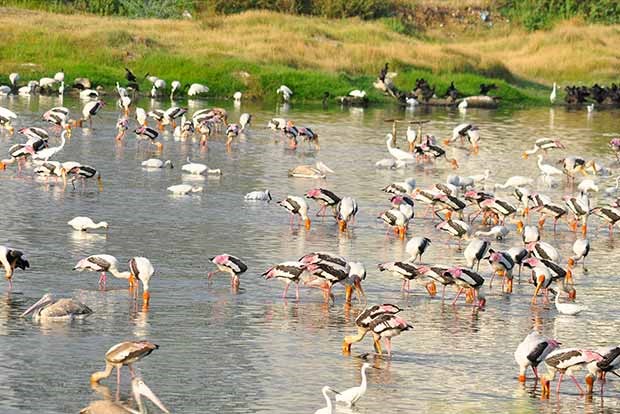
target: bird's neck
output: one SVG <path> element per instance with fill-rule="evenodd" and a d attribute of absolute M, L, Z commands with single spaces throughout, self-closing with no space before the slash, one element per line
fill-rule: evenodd
<path fill-rule="evenodd" d="M 366 368 L 364 368 L 361 373 L 362 375 L 362 381 L 360 387 L 362 392 L 365 392 L 367 387 L 367 383 Z"/>
<path fill-rule="evenodd" d="M 328 414 L 332 414 L 333 410 L 332 402 L 330 397 L 328 396 L 327 391 L 324 391 L 323 393 L 326 403 L 326 407 L 328 410 Z"/>
<path fill-rule="evenodd" d="M 124 279 L 128 279 L 131 275 L 131 272 L 125 271 L 127 272 L 121 272 L 115 267 L 117 266 L 110 266 L 109 271 L 112 275 L 118 278 Z"/>
<path fill-rule="evenodd" d="M 104 371 L 99 371 L 92 374 L 90 379 L 92 384 L 93 383 L 97 383 L 103 379 L 107 378 L 111 375 L 113 368 L 113 367 L 110 363 L 106 362 L 106 367 Z"/>
<path fill-rule="evenodd" d="M 353 336 L 349 336 L 345 337 L 345 342 L 346 342 L 350 344 L 359 342 L 364 338 L 368 331 L 368 330 L 360 328 L 358 328 L 358 334 Z"/>
<path fill-rule="evenodd" d="M 95 225 L 97 229 L 98 228 L 102 228 L 107 226 L 106 225 L 104 222 L 100 222 Z"/>

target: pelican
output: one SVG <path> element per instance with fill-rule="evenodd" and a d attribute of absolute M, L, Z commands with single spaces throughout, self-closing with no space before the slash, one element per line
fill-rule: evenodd
<path fill-rule="evenodd" d="M 203 188 L 200 186 L 193 186 L 186 184 L 177 184 L 179 185 L 175 185 L 167 187 L 168 192 L 169 190 L 174 195 L 186 195 L 192 193 L 197 193 L 203 191 Z"/>
<path fill-rule="evenodd" d="M 349 408 L 356 404 L 366 392 L 367 388 L 367 382 L 366 371 L 371 365 L 368 363 L 364 363 L 361 368 L 361 372 L 362 380 L 360 386 L 347 389 L 339 393 L 335 397 L 336 402 L 340 402 L 346 404 Z"/>
<path fill-rule="evenodd" d="M 120 272 L 118 269 L 118 260 L 113 256 L 105 254 L 100 254 L 96 255 L 92 255 L 80 260 L 72 269 L 80 272 L 85 270 L 90 271 L 101 272 L 101 276 L 99 280 L 99 286 L 105 287 L 107 277 L 105 273 L 110 272 L 114 277 L 122 279 L 129 279 L 131 276 L 131 272 Z"/>
<path fill-rule="evenodd" d="M 103 228 L 107 230 L 108 226 L 107 222 L 103 221 L 96 223 L 90 218 L 82 216 L 78 216 L 66 223 L 69 225 L 75 230 L 82 231 L 86 231 L 90 229 L 94 229 Z"/>
<path fill-rule="evenodd" d="M 117 370 L 117 386 L 120 385 L 120 370 L 122 366 L 127 366 L 131 372 L 132 378 L 135 378 L 135 373 L 132 364 L 151 354 L 155 350 L 160 346 L 145 340 L 141 341 L 132 341 L 122 342 L 111 347 L 105 354 L 105 360 L 106 366 L 104 371 L 99 371 L 92 374 L 90 378 L 91 383 L 98 383 L 102 380 L 108 378 L 115 367 Z"/>
<path fill-rule="evenodd" d="M 209 169 L 207 165 L 199 163 L 192 162 L 188 156 L 187 159 L 188 164 L 182 165 L 181 170 L 193 175 L 200 175 L 204 173 L 215 175 L 222 175 L 221 169 Z"/>
<path fill-rule="evenodd" d="M 159 159 L 153 158 L 150 159 L 146 160 L 141 163 L 141 166 L 145 168 L 164 168 L 168 167 L 172 169 L 174 167 L 170 159 L 165 161 Z"/>
<path fill-rule="evenodd" d="M 171 413 L 168 410 L 159 399 L 144 382 L 141 378 L 136 377 L 131 381 L 133 397 L 138 406 L 138 411 L 137 411 L 126 406 L 117 401 L 107 400 L 100 400 L 92 402 L 90 405 L 80 411 L 80 414 L 125 414 L 129 413 L 134 414 L 146 414 L 147 412 L 142 400 L 141 395 L 147 398 L 161 410 L 167 414 Z"/>
<path fill-rule="evenodd" d="M 62 298 L 62 299 L 55 300 L 53 295 L 50 293 L 46 293 L 34 304 L 19 316 L 24 317 L 32 313 L 32 318 L 35 320 L 45 319 L 46 320 L 66 320 L 83 319 L 91 315 L 93 312 L 89 307 L 82 303 L 73 299 Z"/>
<path fill-rule="evenodd" d="M 398 161 L 415 161 L 415 155 L 411 153 L 393 147 L 392 144 L 393 137 L 391 133 L 390 133 L 386 135 L 386 139 L 387 137 L 386 143 L 389 153 Z"/>
<path fill-rule="evenodd" d="M 318 178 L 325 179 L 327 173 L 333 173 L 335 172 L 331 169 L 321 161 L 317 161 L 314 166 L 310 165 L 301 165 L 289 170 L 288 175 L 292 177 L 303 178 Z"/>
<path fill-rule="evenodd" d="M 267 188 L 266 190 L 259 190 L 250 192 L 245 195 L 244 198 L 245 201 L 271 201 L 272 197 L 270 192 Z"/>
<path fill-rule="evenodd" d="M 5 272 L 5 276 L 9 283 L 9 287 L 12 288 L 12 276 L 14 272 L 15 268 L 19 268 L 23 270 L 30 267 L 29 261 L 28 261 L 23 257 L 24 253 L 20 251 L 8 248 L 4 246 L 0 246 L 0 262 L 4 268 Z"/>

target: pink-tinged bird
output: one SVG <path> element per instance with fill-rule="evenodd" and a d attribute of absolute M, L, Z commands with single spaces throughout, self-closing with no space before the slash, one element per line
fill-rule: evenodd
<path fill-rule="evenodd" d="M 556 393 L 559 393 L 562 380 L 565 375 L 569 375 L 581 393 L 584 394 L 584 391 L 573 374 L 591 362 L 596 361 L 600 361 L 604 358 L 599 354 L 591 350 L 574 348 L 567 348 L 565 349 L 558 349 L 550 353 L 544 361 L 548 372 L 542 376 L 541 381 L 542 388 L 541 393 L 541 398 L 548 398 L 550 394 L 550 382 L 554 380 L 557 372 L 560 372 L 556 389 Z"/>
<path fill-rule="evenodd" d="M 282 296 L 285 300 L 289 286 L 292 282 L 296 284 L 296 299 L 299 300 L 299 284 L 301 276 L 305 270 L 307 264 L 297 261 L 288 261 L 275 265 L 262 274 L 266 280 L 276 278 L 284 281 L 285 287 Z"/>
<path fill-rule="evenodd" d="M 238 288 L 240 284 L 240 280 L 239 275 L 247 271 L 247 265 L 241 261 L 238 257 L 231 255 L 226 254 L 222 254 L 210 258 L 211 262 L 217 266 L 218 270 L 207 273 L 209 281 L 215 273 L 222 272 L 227 273 L 231 275 L 231 284 L 233 288 Z"/>
<path fill-rule="evenodd" d="M 526 370 L 528 366 L 531 367 L 537 381 L 539 378 L 537 367 L 553 351 L 558 348 L 561 343 L 554 339 L 546 338 L 536 331 L 531 331 L 518 346 L 514 353 L 515 360 L 519 366 L 519 382 L 526 382 Z"/>

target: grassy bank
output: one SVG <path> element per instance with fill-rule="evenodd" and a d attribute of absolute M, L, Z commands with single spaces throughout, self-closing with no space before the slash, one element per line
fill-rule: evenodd
<path fill-rule="evenodd" d="M 592 26 L 573 21 L 560 24 L 550 31 L 530 33 L 520 30 L 490 32 L 474 38 L 464 32 L 460 38 L 416 37 L 400 34 L 391 23 L 384 20 L 364 21 L 353 19 L 332 20 L 323 18 L 294 16 L 257 11 L 228 16 L 205 17 L 195 20 L 130 19 L 84 15 L 62 15 L 2 7 L 0 11 L 0 26 L 11 29 L 0 31 L 0 43 L 10 46 L 0 48 L 0 82 L 5 82 L 8 72 L 18 71 L 24 79 L 48 76 L 63 67 L 69 80 L 81 75 L 107 87 L 124 78 L 123 66 L 131 67 L 138 75 L 149 72 L 169 81 L 177 79 L 184 83 L 199 82 L 209 85 L 213 96 L 229 96 L 237 89 L 252 97 L 274 99 L 275 89 L 283 83 L 291 87 L 297 100 L 318 100 L 326 90 L 337 96 L 357 87 L 369 91 L 378 70 L 386 60 L 397 73 L 396 84 L 403 89 L 411 87 L 418 76 L 437 84 L 441 93 L 453 78 L 458 88 L 467 94 L 476 94 L 480 82 L 495 82 L 500 86 L 499 95 L 509 104 L 533 104 L 546 102 L 548 86 L 552 81 L 577 83 L 606 82 L 616 80 L 619 54 L 614 46 L 620 41 L 620 28 L 615 26 Z M 371 97 L 377 101 L 381 96 L 372 91 Z"/>

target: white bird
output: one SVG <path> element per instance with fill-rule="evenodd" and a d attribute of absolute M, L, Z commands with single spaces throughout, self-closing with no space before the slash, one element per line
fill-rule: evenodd
<path fill-rule="evenodd" d="M 62 81 L 59 87 L 58 92 L 58 93 L 61 98 L 64 94 L 65 89 L 65 85 L 64 81 Z"/>
<path fill-rule="evenodd" d="M 140 126 L 146 126 L 147 118 L 147 113 L 143 108 L 139 107 L 137 107 L 135 112 L 136 118 L 137 121 Z"/>
<path fill-rule="evenodd" d="M 560 295 L 560 292 L 555 292 L 555 306 L 557 310 L 560 314 L 571 315 L 576 315 L 588 309 L 586 306 L 572 303 L 560 303 L 559 299 Z"/>
<path fill-rule="evenodd" d="M 463 110 L 467 109 L 468 105 L 467 99 L 463 99 L 458 105 L 458 109 Z"/>
<path fill-rule="evenodd" d="M 467 177 L 473 181 L 473 183 L 480 183 L 485 182 L 489 178 L 491 171 L 488 169 L 486 169 L 483 174 L 472 175 Z"/>
<path fill-rule="evenodd" d="M 589 179 L 583 179 L 578 186 L 578 189 L 582 192 L 587 192 L 592 191 L 597 192 L 599 191 L 599 187 L 597 186 L 593 180 Z"/>
<path fill-rule="evenodd" d="M 559 347 L 560 343 L 553 339 L 547 338 L 535 331 L 532 331 L 518 346 L 514 353 L 514 358 L 520 368 L 519 382 L 526 382 L 526 370 L 529 365 L 531 367 L 537 380 L 539 377 L 537 367 L 552 351 Z"/>
<path fill-rule="evenodd" d="M 130 97 L 128 96 L 123 96 L 118 100 L 121 110 L 122 108 L 126 117 L 129 113 L 129 110 L 131 103 L 132 102 Z"/>
<path fill-rule="evenodd" d="M 249 201 L 271 201 L 272 199 L 270 192 L 267 188 L 266 190 L 259 191 L 261 190 L 253 191 L 248 193 L 244 196 L 244 200 Z"/>
<path fill-rule="evenodd" d="M 174 96 L 175 92 L 181 88 L 181 83 L 177 80 L 173 80 L 171 83 L 171 87 L 170 100 L 174 100 Z"/>
<path fill-rule="evenodd" d="M 497 240 L 503 240 L 509 233 L 509 229 L 505 226 L 501 225 L 497 225 L 486 231 L 477 231 L 473 234 L 477 237 L 480 236 L 493 237 Z"/>
<path fill-rule="evenodd" d="M 174 185 L 167 188 L 167 190 L 173 193 L 173 195 L 186 195 L 190 193 L 195 193 L 200 192 L 204 189 L 203 188 L 199 186 L 195 186 L 184 184 L 180 184 L 178 185 Z"/>
<path fill-rule="evenodd" d="M 605 194 L 608 195 L 613 195 L 617 193 L 619 189 L 620 185 L 620 176 L 617 176 L 615 180 L 615 186 L 606 188 L 605 190 Z"/>
<path fill-rule="evenodd" d="M 108 229 L 108 223 L 104 221 L 99 222 L 95 223 L 91 218 L 82 216 L 75 217 L 66 224 L 70 225 L 74 230 L 82 231 L 86 231 L 89 229 L 96 229 L 101 228 Z"/>
<path fill-rule="evenodd" d="M 63 70 L 62 70 L 54 74 L 54 79 L 59 82 L 64 82 L 65 78 L 65 75 Z"/>
<path fill-rule="evenodd" d="M 544 158 L 542 154 L 539 154 L 537 163 L 538 167 L 541 172 L 541 174 L 546 176 L 548 177 L 554 175 L 563 175 L 563 171 L 549 164 L 542 163 Z"/>
<path fill-rule="evenodd" d="M 121 98 L 125 96 L 129 96 L 129 94 L 126 88 L 120 86 L 119 82 L 116 82 L 116 89 L 119 96 Z"/>
<path fill-rule="evenodd" d="M 0 85 L 0 95 L 5 96 L 10 94 L 12 90 L 10 86 L 4 85 Z"/>
<path fill-rule="evenodd" d="M 10 73 L 9 76 L 9 80 L 13 87 L 16 87 L 18 80 L 19 82 L 20 77 L 18 73 Z"/>
<path fill-rule="evenodd" d="M 587 110 L 588 113 L 592 113 L 594 109 L 594 104 L 590 104 L 586 106 Z"/>
<path fill-rule="evenodd" d="M 66 136 L 67 130 L 63 130 L 61 134 L 61 143 L 59 146 L 46 148 L 36 152 L 32 156 L 32 160 L 47 160 L 58 153 L 63 149 L 66 142 Z"/>
<path fill-rule="evenodd" d="M 209 169 L 207 165 L 205 164 L 192 162 L 188 156 L 187 160 L 188 164 L 183 165 L 181 168 L 182 171 L 195 175 L 200 175 L 204 173 L 216 175 L 221 175 L 221 169 Z"/>
<path fill-rule="evenodd" d="M 141 166 L 147 168 L 164 168 L 168 167 L 170 168 L 174 168 L 172 163 L 170 159 L 165 161 L 155 158 L 151 158 L 151 159 L 146 160 L 141 163 Z"/>
<path fill-rule="evenodd" d="M 366 92 L 362 90 L 357 90 L 357 89 L 355 90 L 351 90 L 353 91 L 349 92 L 349 96 L 357 98 L 363 98 L 366 96 Z"/>
<path fill-rule="evenodd" d="M 335 396 L 336 403 L 337 402 L 345 403 L 348 407 L 352 407 L 366 392 L 367 388 L 367 383 L 366 370 L 370 367 L 370 363 L 364 363 L 361 368 L 361 372 L 362 380 L 360 386 L 350 388 L 341 392 Z"/>
<path fill-rule="evenodd" d="M 396 160 L 392 158 L 386 158 L 380 160 L 375 163 L 375 167 L 377 168 L 386 169 L 398 169 L 406 166 L 407 163 L 403 161 Z"/>
<path fill-rule="evenodd" d="M 504 184 L 498 183 L 495 184 L 495 188 L 505 189 L 511 187 L 521 187 L 534 184 L 534 180 L 532 178 L 521 176 L 513 176 L 508 178 Z"/>
<path fill-rule="evenodd" d="M 286 85 L 282 85 L 276 90 L 277 94 L 281 94 L 284 101 L 288 102 L 293 94 L 292 90 L 288 87 Z"/>
<path fill-rule="evenodd" d="M 241 127 L 241 131 L 245 131 L 246 129 L 250 124 L 252 119 L 252 115 L 248 113 L 242 113 L 240 116 L 239 120 L 239 124 Z"/>
<path fill-rule="evenodd" d="M 557 86 L 555 81 L 553 84 L 553 87 L 550 96 L 550 100 L 551 104 L 555 103 L 556 98 L 557 94 Z"/>
<path fill-rule="evenodd" d="M 590 241 L 586 238 L 581 239 L 576 239 L 572 247 L 572 251 L 576 254 L 568 259 L 568 267 L 569 271 L 579 260 L 582 260 L 582 268 L 584 272 L 587 272 L 587 268 L 585 266 L 585 260 L 588 255 L 590 251 Z"/>
<path fill-rule="evenodd" d="M 292 177 L 303 178 L 326 178 L 326 173 L 333 173 L 335 172 L 320 160 L 313 165 L 301 165 L 293 168 L 288 171 L 288 175 Z"/>
<path fill-rule="evenodd" d="M 329 387 L 330 386 L 324 386 L 322 389 L 322 393 L 324 397 L 326 402 L 326 406 L 320 409 L 316 410 L 314 414 L 333 414 L 333 405 L 331 399 L 328 394 L 328 392 L 331 392 L 337 394 L 337 392 Z"/>
<path fill-rule="evenodd" d="M 240 102 L 242 97 L 242 92 L 238 91 L 233 94 L 233 98 L 235 102 Z"/>
<path fill-rule="evenodd" d="M 417 138 L 417 133 L 416 129 L 411 126 L 408 126 L 406 133 L 406 137 L 409 144 L 409 152 L 413 152 L 415 146 L 415 142 Z"/>
<path fill-rule="evenodd" d="M 18 90 L 18 95 L 23 96 L 27 96 L 34 95 L 36 92 L 36 88 L 39 86 L 38 81 L 29 81 L 27 85 L 27 86 L 20 87 Z"/>
<path fill-rule="evenodd" d="M 205 85 L 203 85 L 198 83 L 194 83 L 192 84 L 191 84 L 188 90 L 188 96 L 192 97 L 206 94 L 209 92 L 209 88 Z"/>
<path fill-rule="evenodd" d="M 387 133 L 386 138 L 387 138 L 386 143 L 389 152 L 396 160 L 403 161 L 415 161 L 415 156 L 411 153 L 407 152 L 397 148 L 393 147 L 392 144 L 393 137 L 391 133 Z"/>
<path fill-rule="evenodd" d="M 57 82 L 59 81 L 55 80 L 57 79 L 46 77 L 39 79 L 39 86 L 42 88 L 47 88 L 51 87 Z"/>

